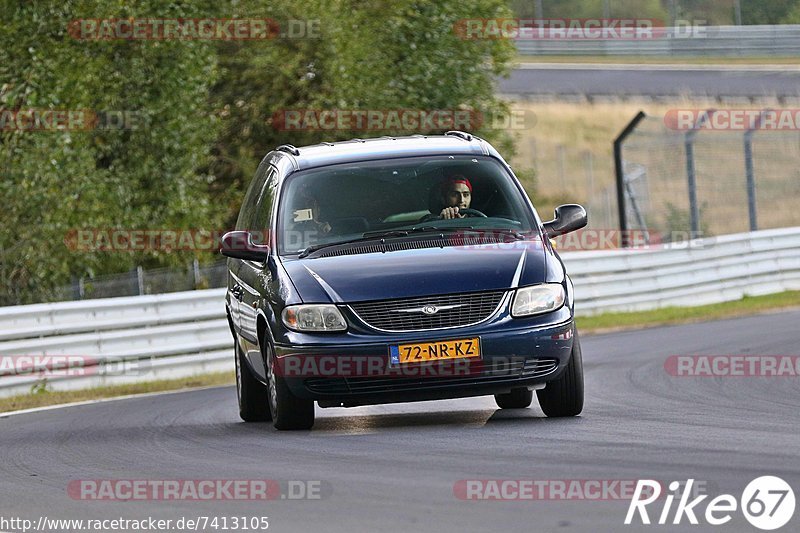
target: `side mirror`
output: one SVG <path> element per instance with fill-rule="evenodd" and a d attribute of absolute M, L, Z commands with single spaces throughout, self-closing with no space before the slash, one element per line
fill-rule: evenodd
<path fill-rule="evenodd" d="M 583 207 L 577 204 L 566 204 L 558 207 L 554 210 L 555 219 L 543 224 L 545 230 L 548 238 L 553 238 L 576 230 L 585 227 L 588 222 L 587 212 Z"/>
<path fill-rule="evenodd" d="M 220 251 L 222 255 L 233 258 L 258 262 L 262 262 L 266 261 L 270 253 L 270 249 L 269 245 L 253 244 L 251 234 L 247 231 L 238 230 L 225 233 L 221 240 L 221 246 Z"/>

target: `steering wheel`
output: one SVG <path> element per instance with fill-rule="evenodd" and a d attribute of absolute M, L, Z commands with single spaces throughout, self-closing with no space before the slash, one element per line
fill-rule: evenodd
<path fill-rule="evenodd" d="M 473 217 L 488 218 L 486 214 L 476 209 L 468 208 L 459 208 L 458 214 L 462 214 L 468 217 Z M 419 222 L 423 222 L 442 219 L 441 214 L 430 213 L 422 218 Z"/>

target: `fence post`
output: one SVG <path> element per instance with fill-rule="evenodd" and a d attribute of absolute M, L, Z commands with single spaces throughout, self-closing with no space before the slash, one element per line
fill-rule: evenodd
<path fill-rule="evenodd" d="M 144 295 L 145 291 L 143 275 L 143 269 L 140 265 L 136 267 L 136 271 L 138 290 L 138 295 Z"/>
<path fill-rule="evenodd" d="M 758 227 L 757 220 L 756 191 L 756 187 L 754 173 L 752 147 L 752 137 L 755 131 L 760 127 L 765 114 L 772 110 L 763 110 L 760 114 L 755 125 L 747 130 L 744 134 L 744 153 L 748 203 L 749 225 L 750 231 L 757 231 Z"/>
<path fill-rule="evenodd" d="M 693 237 L 698 235 L 699 231 L 699 210 L 697 205 L 696 188 L 696 180 L 693 145 L 694 135 L 694 129 L 686 134 L 684 140 L 686 160 L 686 167 L 688 186 L 688 190 L 690 217 L 690 235 Z"/>
<path fill-rule="evenodd" d="M 625 193 L 624 172 L 622 158 L 622 144 L 627 137 L 646 116 L 643 111 L 639 111 L 636 116 L 632 119 L 614 141 L 614 157 L 617 193 L 619 220 L 619 224 L 621 236 L 621 247 L 629 247 L 629 242 L 627 216 L 625 197 Z"/>
<path fill-rule="evenodd" d="M 72 286 L 73 300 L 82 300 L 84 295 L 84 281 L 83 277 L 72 277 Z"/>
<path fill-rule="evenodd" d="M 690 238 L 694 238 L 700 235 L 700 220 L 699 207 L 697 201 L 696 174 L 693 145 L 696 135 L 699 130 L 708 119 L 716 113 L 716 109 L 709 109 L 700 115 L 697 121 L 689 131 L 684 135 L 684 144 L 686 156 L 686 166 L 690 215 Z"/>
<path fill-rule="evenodd" d="M 752 156 L 752 130 L 747 130 L 744 135 L 744 152 L 747 190 L 748 202 L 749 228 L 751 232 L 757 231 L 757 220 L 755 196 L 755 183 Z"/>
<path fill-rule="evenodd" d="M 194 280 L 194 289 L 197 290 L 200 285 L 201 280 L 200 275 L 199 262 L 197 258 L 193 258 L 192 268 Z"/>

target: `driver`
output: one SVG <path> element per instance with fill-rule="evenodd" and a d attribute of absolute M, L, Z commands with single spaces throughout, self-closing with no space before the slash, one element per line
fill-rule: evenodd
<path fill-rule="evenodd" d="M 466 216 L 458 213 L 460 209 L 468 209 L 471 203 L 472 190 L 472 186 L 469 180 L 462 175 L 453 175 L 446 180 L 442 185 L 441 194 L 441 199 L 442 203 L 445 207 L 441 210 L 440 217 L 444 219 L 464 218 Z"/>
<path fill-rule="evenodd" d="M 317 196 L 308 184 L 302 184 L 296 194 L 295 203 L 295 210 L 292 211 L 293 230 L 305 233 L 313 232 L 317 234 L 327 235 L 331 230 L 331 226 L 326 220 L 321 210 Z"/>

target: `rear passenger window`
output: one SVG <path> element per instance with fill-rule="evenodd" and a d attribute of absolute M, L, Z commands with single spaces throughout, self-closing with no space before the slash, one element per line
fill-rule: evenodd
<path fill-rule="evenodd" d="M 277 170 L 264 160 L 259 166 L 254 178 L 246 194 L 236 225 L 236 230 L 249 230 L 252 234 L 253 244 L 269 244 L 269 234 L 270 218 L 276 185 L 277 177 Z"/>

